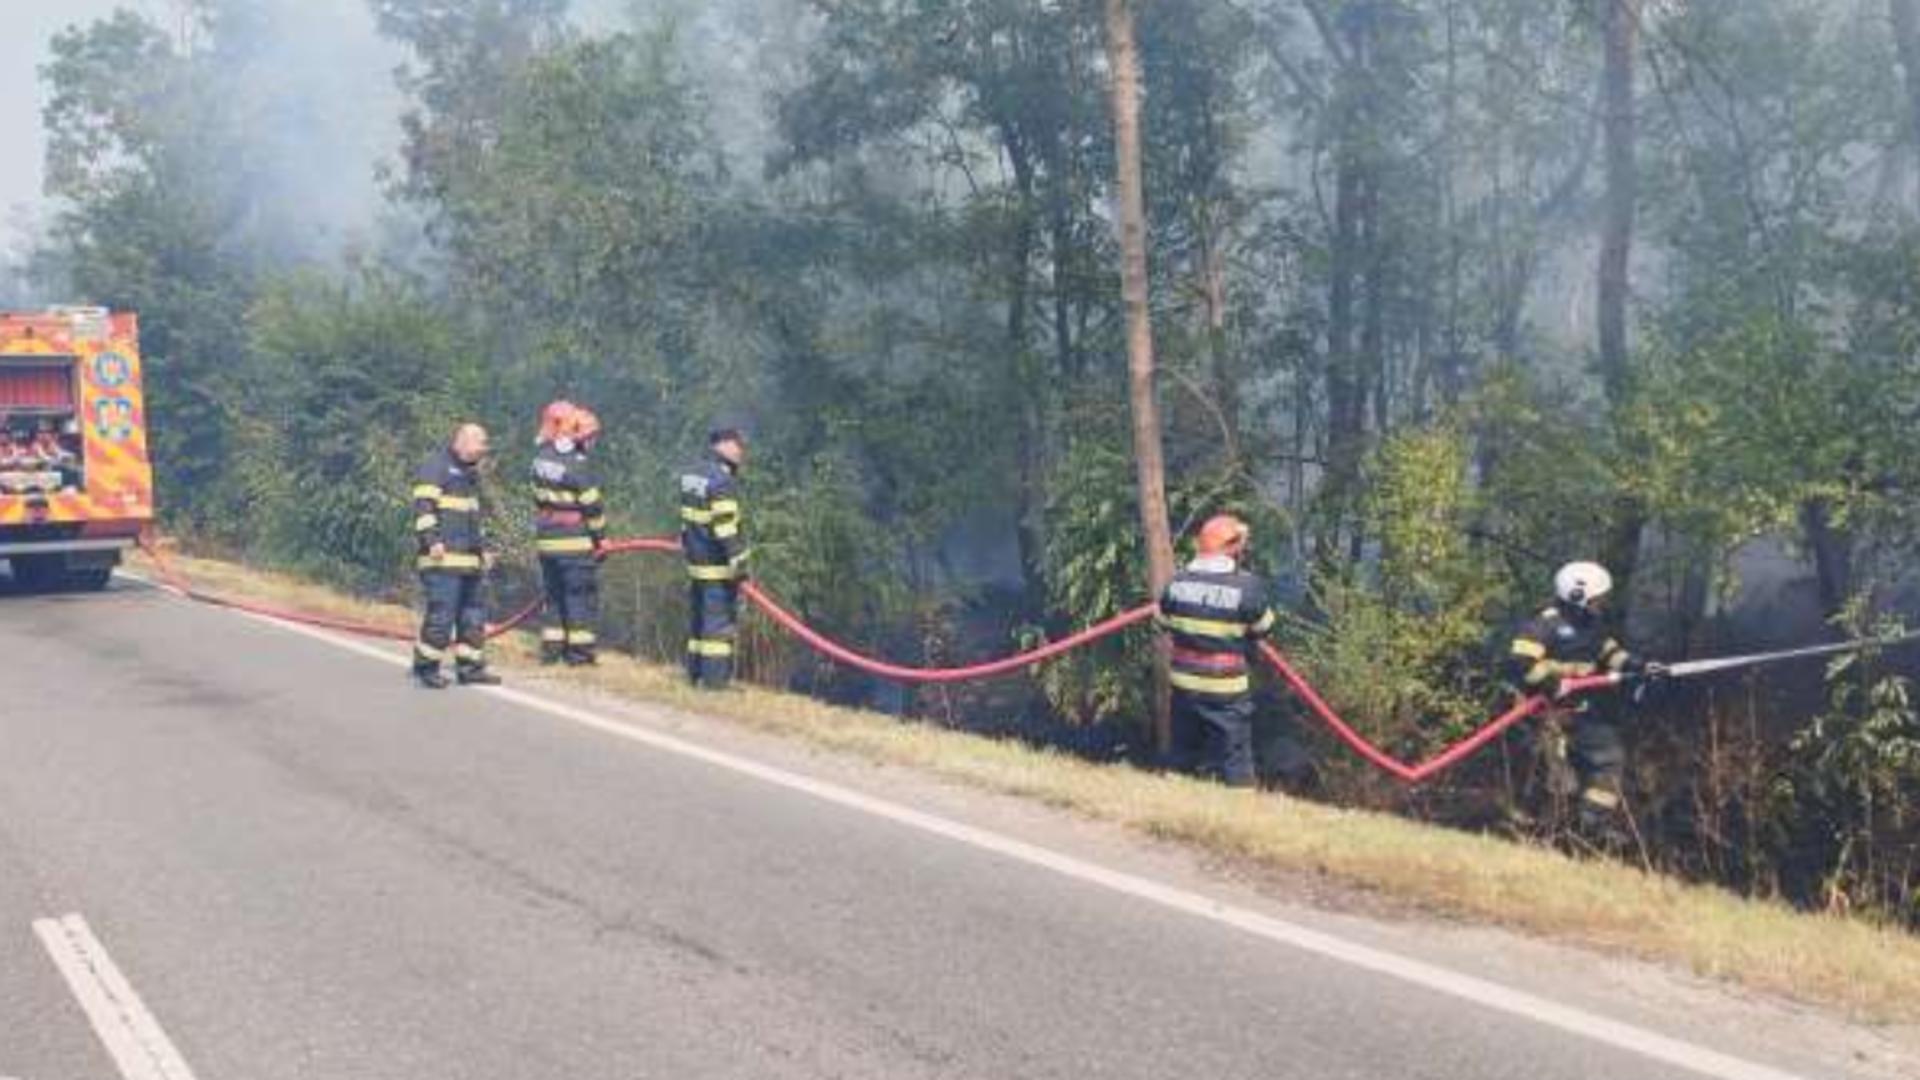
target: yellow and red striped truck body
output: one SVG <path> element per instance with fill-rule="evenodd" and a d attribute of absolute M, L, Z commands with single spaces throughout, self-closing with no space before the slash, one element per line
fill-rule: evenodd
<path fill-rule="evenodd" d="M 104 585 L 122 550 L 132 544 L 153 517 L 154 504 L 136 316 L 93 308 L 55 308 L 41 313 L 0 313 L 0 556 L 12 564 L 15 580 L 40 584 Z"/>

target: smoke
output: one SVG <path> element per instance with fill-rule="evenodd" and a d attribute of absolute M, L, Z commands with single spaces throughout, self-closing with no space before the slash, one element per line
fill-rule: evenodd
<path fill-rule="evenodd" d="M 400 140 L 399 118 L 405 103 L 392 75 L 403 59 L 402 49 L 379 35 L 365 0 L 243 0 L 235 6 L 251 9 L 237 51 L 247 59 L 233 77 L 254 110 L 248 125 L 257 159 L 255 195 L 299 255 L 327 255 L 370 240 L 386 207 L 378 176 L 380 163 L 393 159 Z"/>
<path fill-rule="evenodd" d="M 58 208 L 42 191 L 45 136 L 41 111 L 49 93 L 41 72 L 57 34 L 129 10 L 164 30 L 182 52 L 220 49 L 222 97 L 242 116 L 243 143 L 230 160 L 210 161 L 207 166 L 244 180 L 246 201 L 254 210 L 254 230 L 272 252 L 307 259 L 328 259 L 375 236 L 385 210 L 377 166 L 396 154 L 403 101 L 392 76 L 402 51 L 378 34 L 365 0 L 213 0 L 198 5 L 219 12 L 223 27 L 216 43 L 194 25 L 192 0 L 18 0 L 8 5 L 8 35 L 0 41 L 0 143 L 22 150 L 0 174 L 0 261 L 17 267 Z"/>
<path fill-rule="evenodd" d="M 771 96 L 798 78 L 798 70 L 809 50 L 816 24 L 805 0 L 575 0 L 570 10 L 573 23 L 586 33 L 671 31 L 680 63 L 705 102 L 716 149 L 742 179 L 756 177 L 776 138 Z"/>

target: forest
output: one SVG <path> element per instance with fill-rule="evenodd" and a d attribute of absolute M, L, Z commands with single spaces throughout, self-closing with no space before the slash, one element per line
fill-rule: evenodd
<path fill-rule="evenodd" d="M 1255 525 L 1254 561 L 1287 601 L 1281 643 L 1366 735 L 1411 758 L 1451 742 L 1507 702 L 1498 662 L 1511 626 L 1548 599 L 1555 566 L 1597 558 L 1624 583 L 1613 613 L 1637 649 L 1671 660 L 1885 633 L 1920 606 L 1920 0 L 358 0 L 398 61 L 370 84 L 288 78 L 330 64 L 285 30 L 282 0 L 177 0 L 173 18 L 128 10 L 63 31 L 43 65 L 48 213 L 0 285 L 8 304 L 93 302 L 140 313 L 165 524 L 195 545 L 378 596 L 409 590 L 408 477 L 458 419 L 495 430 L 494 521 L 505 551 L 527 550 L 526 473 L 538 409 L 557 396 L 591 404 L 608 427 L 599 453 L 617 534 L 670 530 L 674 473 L 717 423 L 745 426 L 754 446 L 744 497 L 759 579 L 833 635 L 907 664 L 991 657 L 1110 616 L 1145 599 L 1206 515 L 1232 510 Z M 1920 716 L 1910 698 L 1913 657 L 1887 651 L 1612 699 L 1629 733 L 1636 864 L 1743 892 L 1920 928 Z M 1155 752 L 1152 636 L 1138 629 L 1023 680 L 912 692 L 835 669 L 755 623 L 744 668 L 756 680 L 935 722 L 1148 766 Z M 1344 754 L 1276 688 L 1262 699 L 1263 764 L 1273 785 L 1306 796 L 1552 844 L 1565 813 L 1543 789 L 1543 732 L 1520 732 L 1437 782 L 1409 791 Z M 677 656 L 685 604 L 675 568 L 660 560 L 611 564 L 607 637 L 645 656 Z M 390 147 L 349 181 L 300 140 L 322 118 L 393 106 Z M 327 191 L 351 182 L 378 194 L 351 229 L 315 224 Z M 495 592 L 526 597 L 534 577 L 524 553 L 505 560 Z"/>

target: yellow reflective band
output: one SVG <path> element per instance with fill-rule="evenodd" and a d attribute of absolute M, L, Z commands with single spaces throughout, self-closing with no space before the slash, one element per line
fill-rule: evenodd
<path fill-rule="evenodd" d="M 415 530 L 421 532 L 432 530 L 438 526 L 440 520 L 436 514 L 424 514 L 417 517 L 415 523 Z"/>
<path fill-rule="evenodd" d="M 1270 607 L 1261 616 L 1250 629 L 1250 634 L 1263 635 L 1271 631 L 1277 621 L 1277 614 Z"/>
<path fill-rule="evenodd" d="M 693 507 L 682 506 L 680 513 L 683 521 L 694 524 L 711 524 L 714 515 L 710 511 Z"/>
<path fill-rule="evenodd" d="M 1619 807 L 1621 803 L 1621 796 L 1616 792 L 1607 789 L 1595 787 L 1589 787 L 1582 791 L 1581 797 L 1584 801 L 1596 806 L 1611 810 Z"/>
<path fill-rule="evenodd" d="M 566 632 L 560 627 L 544 627 L 540 633 L 540 638 L 543 642 L 554 643 L 563 642 L 566 638 Z"/>
<path fill-rule="evenodd" d="M 482 558 L 477 554 L 450 552 L 439 558 L 424 554 L 418 558 L 417 564 L 420 569 L 477 570 L 482 568 Z"/>
<path fill-rule="evenodd" d="M 1630 654 L 1615 640 L 1609 639 L 1603 646 L 1600 654 L 1605 666 L 1608 670 L 1617 672 L 1623 670 L 1630 659 Z"/>
<path fill-rule="evenodd" d="M 547 554 L 571 554 L 590 553 L 595 545 L 590 537 L 579 537 L 549 538 L 537 538 L 536 547 L 539 552 Z"/>
<path fill-rule="evenodd" d="M 730 539 L 739 535 L 739 524 L 730 521 L 716 524 L 712 528 L 713 535 L 718 539 Z"/>
<path fill-rule="evenodd" d="M 740 505 L 736 499 L 727 498 L 712 501 L 710 505 L 711 512 L 715 515 L 736 514 L 740 513 Z"/>
<path fill-rule="evenodd" d="M 462 642 L 457 642 L 452 649 L 456 659 L 470 662 L 483 659 L 485 653 L 481 648 Z"/>
<path fill-rule="evenodd" d="M 1246 628 L 1243 624 L 1173 615 L 1163 616 L 1163 625 L 1172 630 L 1197 636 L 1221 638 L 1236 638 L 1245 636 Z"/>
<path fill-rule="evenodd" d="M 480 501 L 477 497 L 463 496 L 452 496 L 442 494 L 437 501 L 438 506 L 442 511 L 461 512 L 477 512 L 480 507 Z"/>
<path fill-rule="evenodd" d="M 573 505 L 578 501 L 577 497 L 571 492 L 559 489 L 541 488 L 536 488 L 533 493 L 537 502 L 567 505 Z"/>
<path fill-rule="evenodd" d="M 1194 692 L 1223 695 L 1239 694 L 1249 692 L 1251 685 L 1248 675 L 1224 676 L 1207 676 L 1175 671 L 1170 676 L 1172 685 L 1177 688 Z"/>
<path fill-rule="evenodd" d="M 592 645 L 597 643 L 597 636 L 595 632 L 590 630 L 569 630 L 566 635 L 566 641 L 571 644 L 578 645 Z"/>
<path fill-rule="evenodd" d="M 729 560 L 729 565 L 736 568 L 745 563 L 749 558 L 751 553 L 750 549 L 739 552 Z"/>
<path fill-rule="evenodd" d="M 690 639 L 687 644 L 687 650 L 690 654 L 707 657 L 731 657 L 734 653 L 734 647 L 731 642 L 722 640 Z"/>
<path fill-rule="evenodd" d="M 1546 658 L 1548 652 L 1546 646 L 1534 640 L 1523 638 L 1514 639 L 1510 647 L 1511 654 L 1536 660 L 1541 660 Z"/>
<path fill-rule="evenodd" d="M 577 498 L 579 503 L 583 505 L 593 505 L 602 502 L 602 492 L 597 488 L 590 488 L 580 493 Z"/>
<path fill-rule="evenodd" d="M 1553 675 L 1555 667 L 1550 661 L 1541 660 L 1532 665 L 1525 674 L 1524 680 L 1527 685 L 1537 687 Z"/>
<path fill-rule="evenodd" d="M 443 493 L 442 488 L 436 485 L 421 484 L 412 487 L 412 498 L 416 500 L 437 500 Z"/>
<path fill-rule="evenodd" d="M 691 578 L 697 581 L 718 582 L 733 581 L 737 573 L 732 565 L 713 566 L 697 564 L 688 564 L 688 570 Z"/>
<path fill-rule="evenodd" d="M 423 659 L 438 662 L 446 656 L 444 650 L 432 646 L 423 641 L 415 642 L 414 649 L 417 656 Z"/>

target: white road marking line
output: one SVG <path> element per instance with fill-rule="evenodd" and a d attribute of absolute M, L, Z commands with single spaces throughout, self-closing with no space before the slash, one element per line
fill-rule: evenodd
<path fill-rule="evenodd" d="M 1045 848 L 652 730 L 611 719 L 582 708 L 506 687 L 466 688 L 452 693 L 481 693 L 633 743 L 680 756 L 979 849 L 1329 959 L 1488 1008 L 1718 1080 L 1806 1080 L 1800 1076 L 1506 986 L 1344 938 Z M 230 612 L 394 666 L 410 666 L 407 656 L 326 631 L 247 612 Z"/>
<path fill-rule="evenodd" d="M 72 914 L 60 918 L 35 920 L 33 928 L 125 1080 L 194 1080 L 194 1074 L 80 915 Z"/>

